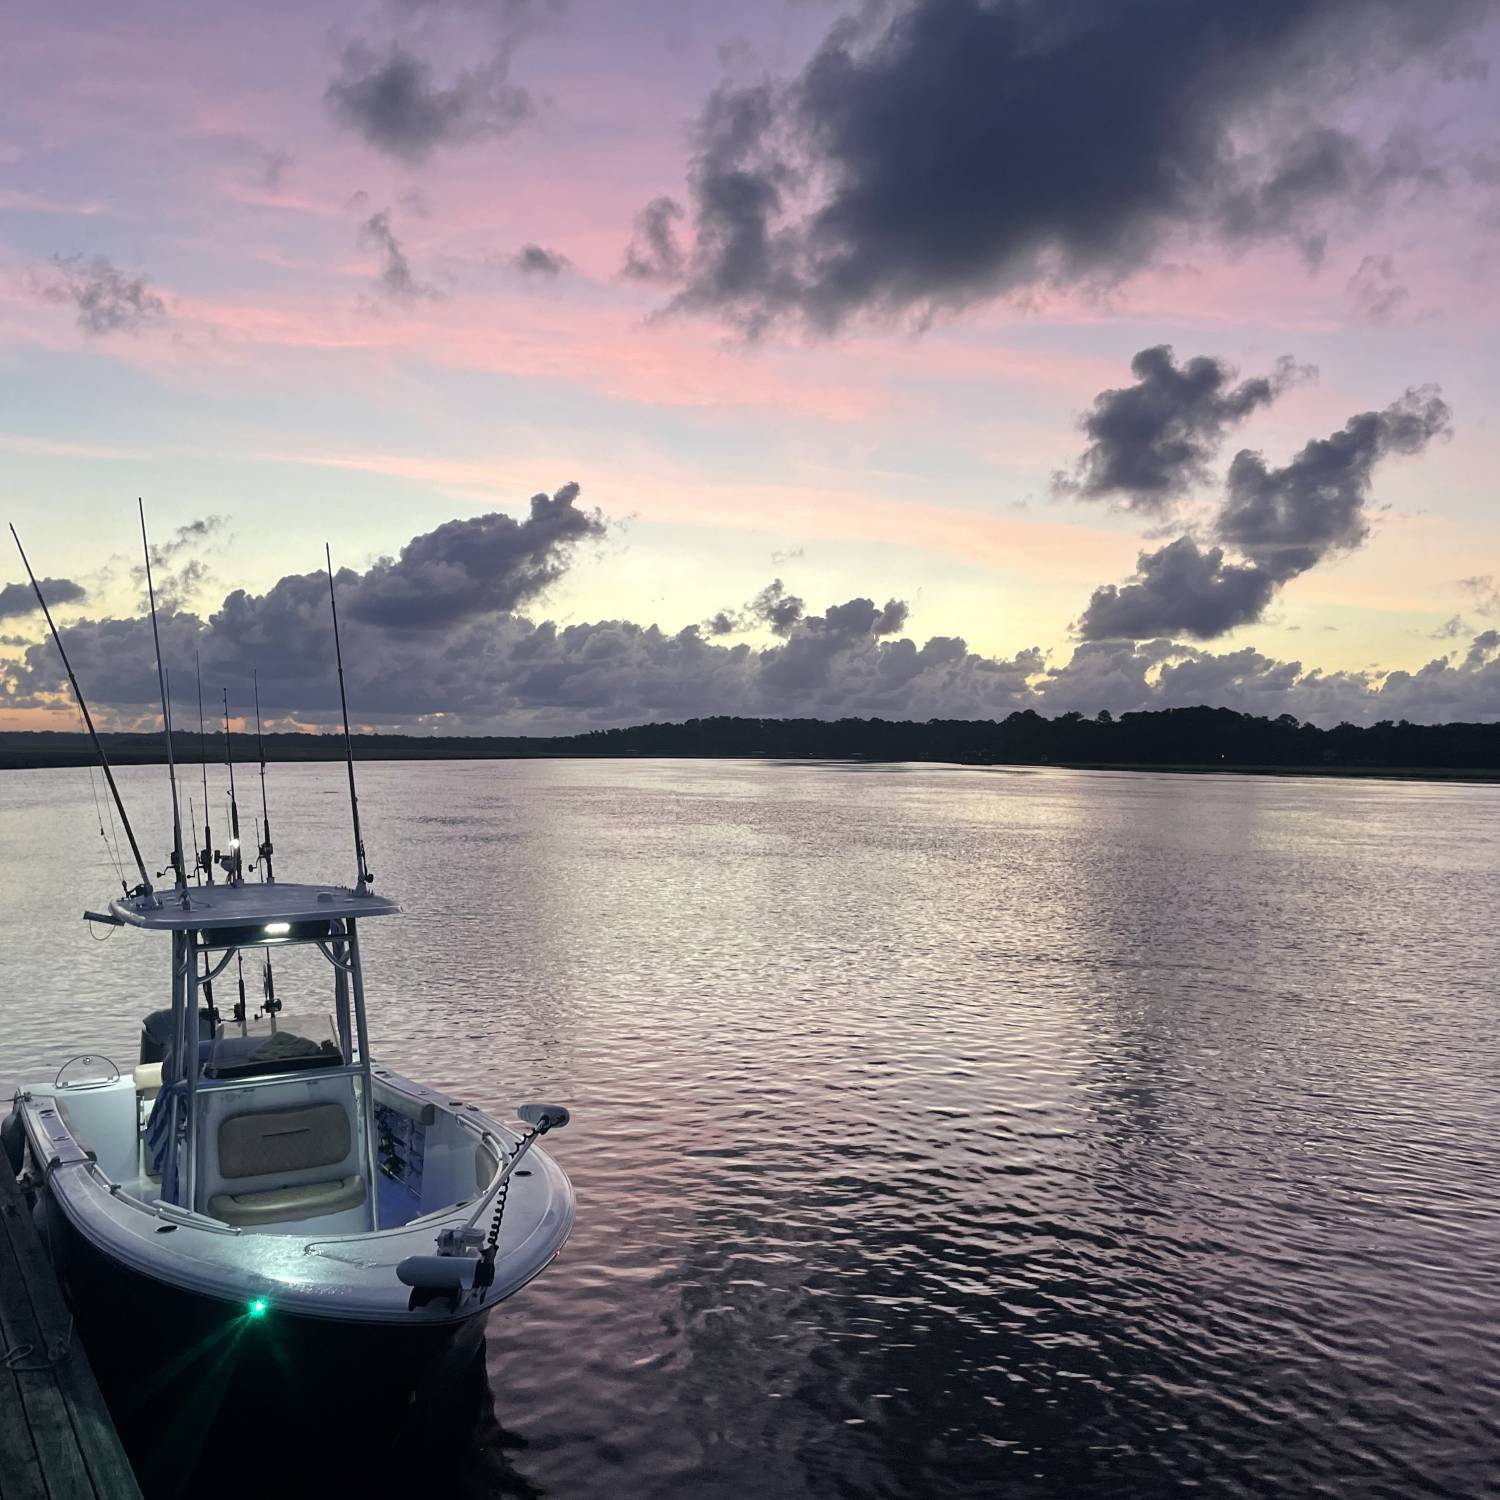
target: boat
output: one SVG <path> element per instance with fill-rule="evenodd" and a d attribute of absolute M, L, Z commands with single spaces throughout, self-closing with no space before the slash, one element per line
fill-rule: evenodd
<path fill-rule="evenodd" d="M 139 1059 L 123 1068 L 92 1047 L 17 1089 L 0 1140 L 35 1205 L 81 1333 L 125 1386 L 172 1378 L 256 1401 L 326 1400 L 368 1381 L 404 1393 L 472 1361 L 489 1314 L 551 1265 L 574 1222 L 574 1190 L 559 1164 L 536 1143 L 570 1119 L 563 1105 L 524 1103 L 511 1123 L 377 1063 L 371 1048 L 360 935 L 369 921 L 400 918 L 400 904 L 374 889 L 361 834 L 331 559 L 328 567 L 358 879 L 350 886 L 288 883 L 275 876 L 261 743 L 262 835 L 250 849 L 242 843 L 229 754 L 229 847 L 216 850 L 209 828 L 190 872 L 183 851 L 168 685 L 157 647 L 173 804 L 172 888 L 154 889 L 102 745 L 29 561 L 25 562 L 134 853 L 140 881 L 85 920 L 154 940 L 162 947 L 161 991 L 144 997 Z"/>

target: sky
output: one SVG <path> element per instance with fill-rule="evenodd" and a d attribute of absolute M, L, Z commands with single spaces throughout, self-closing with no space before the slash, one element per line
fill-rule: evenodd
<path fill-rule="evenodd" d="M 243 712 L 254 671 L 270 724 L 321 728 L 336 709 L 322 543 L 335 556 L 354 714 L 363 725 L 422 733 L 559 732 L 711 714 L 989 718 L 1208 703 L 1317 721 L 1500 719 L 1500 518 L 1496 514 L 1500 205 L 1499 6 L 1479 0 L 868 0 L 748 0 L 390 0 L 305 4 L 149 0 L 112 10 L 63 0 L 0 15 L 0 461 L 6 503 L 101 721 L 146 727 L 159 711 L 135 499 L 146 501 L 165 661 L 180 696 L 195 666 Z M 0 728 L 77 727 L 58 660 L 16 555 L 0 568 Z"/>

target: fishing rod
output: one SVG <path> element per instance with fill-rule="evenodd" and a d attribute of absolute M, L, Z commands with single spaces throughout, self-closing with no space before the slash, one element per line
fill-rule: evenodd
<path fill-rule="evenodd" d="M 275 997 L 271 952 L 267 946 L 264 951 L 262 983 L 264 996 L 263 1013 L 273 1019 L 276 1011 L 280 1009 L 280 1003 Z M 256 819 L 257 862 L 264 867 L 262 879 L 267 883 L 274 883 L 271 862 L 272 847 L 270 838 L 268 812 L 266 812 L 265 837 L 261 838 L 260 819 Z M 262 800 L 263 811 L 266 811 L 263 747 L 261 753 Z M 258 683 L 256 690 L 258 740 L 260 735 L 258 692 Z M 241 980 L 242 996 L 243 1001 L 243 980 Z"/>
<path fill-rule="evenodd" d="M 206 1010 L 212 1019 L 217 1017 L 217 1012 L 214 1005 L 212 979 L 204 978 L 202 985 Z M 192 799 L 190 795 L 189 800 L 189 822 L 190 826 L 196 827 L 196 814 Z M 217 1022 L 215 1018 L 212 1023 L 217 1027 Z"/>
<path fill-rule="evenodd" d="M 235 790 L 227 688 L 223 690 L 224 712 L 224 730 L 226 746 L 226 764 L 228 772 L 231 825 L 231 837 L 228 854 L 221 862 L 231 885 L 240 885 L 243 879 L 239 818 Z"/>
<path fill-rule="evenodd" d="M 143 500 L 138 496 L 138 505 L 157 671 L 161 697 L 163 730 L 165 734 L 173 815 L 173 846 L 171 862 L 176 887 L 185 908 L 187 904 L 187 886 L 180 817 L 180 808 L 171 725 L 169 692 L 161 651 L 149 544 L 144 514 Z"/>
<path fill-rule="evenodd" d="M 202 691 L 201 664 L 201 654 L 195 649 L 195 665 L 197 677 L 197 689 L 200 720 L 200 763 L 205 804 L 205 822 L 203 826 L 204 845 L 198 854 L 198 866 L 210 886 L 214 883 L 213 865 L 214 861 L 210 823 L 210 801 L 208 792 L 206 738 Z"/>
<path fill-rule="evenodd" d="M 238 999 L 233 1009 L 233 1019 L 240 1026 L 242 1035 L 246 1034 L 248 1029 L 246 991 L 243 970 L 243 958 L 242 951 L 236 950 L 238 978 Z"/>
<path fill-rule="evenodd" d="M 282 1002 L 276 997 L 270 947 L 263 948 L 264 955 L 262 983 L 263 991 L 263 1013 L 274 1020 L 274 1015 L 282 1009 Z"/>
<path fill-rule="evenodd" d="M 346 759 L 358 877 L 356 894 L 368 895 L 372 877 L 367 867 L 365 850 L 361 833 L 355 779 L 353 755 L 339 633 L 333 571 L 329 546 L 325 541 L 325 555 L 329 585 L 346 752 Z"/>
<path fill-rule="evenodd" d="M 147 867 L 130 823 L 110 765 L 47 604 L 13 524 L 9 528 L 21 556 L 30 582 L 63 662 L 73 692 L 80 709 L 124 828 L 141 880 L 140 886 L 133 893 L 122 880 L 126 896 L 139 896 L 154 899 L 155 895 Z"/>
<path fill-rule="evenodd" d="M 258 842 L 257 859 L 263 871 L 263 879 L 268 883 L 275 883 L 272 862 L 273 848 L 266 790 L 266 769 L 260 703 L 258 691 L 258 672 L 253 668 L 253 677 L 262 808 L 262 819 L 264 835 Z"/>

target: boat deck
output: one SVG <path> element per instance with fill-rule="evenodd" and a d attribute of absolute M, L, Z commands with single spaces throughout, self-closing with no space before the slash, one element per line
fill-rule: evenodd
<path fill-rule="evenodd" d="M 0 1152 L 0 1372 L 0 1500 L 138 1500 L 141 1494 L 71 1319 L 51 1266 L 8 1162 Z"/>

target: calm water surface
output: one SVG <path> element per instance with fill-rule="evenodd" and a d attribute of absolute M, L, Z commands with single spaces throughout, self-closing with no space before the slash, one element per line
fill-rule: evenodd
<path fill-rule="evenodd" d="M 648 762 L 492 762 L 363 766 L 361 796 L 376 880 L 410 915 L 368 928 L 366 959 L 377 1053 L 392 1066 L 500 1111 L 530 1096 L 565 1100 L 576 1118 L 554 1147 L 578 1188 L 578 1229 L 558 1265 L 490 1320 L 488 1364 L 494 1407 L 444 1481 L 455 1495 L 584 1497 L 797 1496 L 1476 1496 L 1500 1494 L 1500 1009 L 1496 991 L 1500 788 L 951 768 Z M 164 1001 L 165 956 L 149 938 L 122 930 L 97 943 L 76 917 L 113 886 L 84 772 L 48 770 L 0 777 L 0 1080 L 55 1063 L 87 1042 L 133 1062 L 139 1014 Z M 279 870 L 288 878 L 343 879 L 352 863 L 338 766 L 271 768 Z M 163 775 L 143 767 L 120 777 L 158 853 L 165 848 Z"/>

